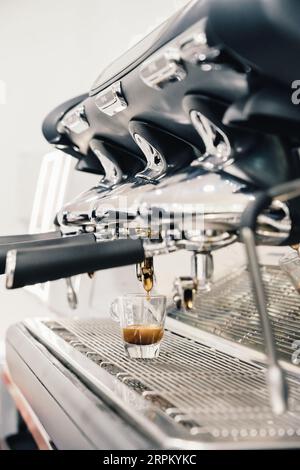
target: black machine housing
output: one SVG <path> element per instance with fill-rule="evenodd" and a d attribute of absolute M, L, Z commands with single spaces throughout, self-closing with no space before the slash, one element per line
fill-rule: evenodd
<path fill-rule="evenodd" d="M 91 147 L 91 142 L 99 141 L 119 164 L 126 176 L 135 176 L 146 164 L 145 158 L 135 141 L 132 129 L 137 127 L 163 150 L 168 166 L 168 172 L 180 171 L 205 152 L 204 143 L 191 122 L 190 111 L 197 110 L 225 133 L 230 142 L 233 164 L 221 170 L 237 175 L 256 190 L 265 189 L 298 178 L 300 174 L 299 157 L 299 143 L 300 107 L 292 104 L 292 81 L 300 77 L 300 64 L 298 58 L 300 39 L 299 25 L 300 15 L 300 5 L 298 0 L 243 0 L 197 0 L 190 3 L 103 71 L 93 85 L 89 93 L 68 101 L 54 110 L 44 121 L 43 132 L 49 142 L 77 159 L 76 169 L 102 175 L 103 167 Z M 196 29 L 207 37 L 207 46 L 219 52 L 214 56 L 192 61 L 186 53 Z M 151 85 L 151 79 L 169 69 L 165 59 L 172 54 L 176 57 L 168 63 L 175 66 L 175 71 L 158 84 Z M 298 217 L 298 199 L 291 204 L 294 219 Z"/>

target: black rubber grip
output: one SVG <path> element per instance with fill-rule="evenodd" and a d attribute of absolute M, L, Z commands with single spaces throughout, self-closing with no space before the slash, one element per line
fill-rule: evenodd
<path fill-rule="evenodd" d="M 77 243 L 65 247 L 59 246 L 53 246 L 49 248 L 41 248 L 18 250 L 15 253 L 9 252 L 7 266 L 7 277 L 6 282 L 7 288 L 13 289 L 44 282 L 51 281 L 84 273 L 139 263 L 144 260 L 144 252 L 142 240 L 122 239 L 123 240 L 108 241 L 87 244 Z"/>
<path fill-rule="evenodd" d="M 3 274 L 5 272 L 6 258 L 8 251 L 13 250 L 32 248 L 38 248 L 54 246 L 60 246 L 64 247 L 70 244 L 74 244 L 76 242 L 82 242 L 82 244 L 89 243 L 93 240 L 95 243 L 95 238 L 93 234 L 82 234 L 78 235 L 74 235 L 61 238 L 45 239 L 39 239 L 31 241 L 27 241 L 14 243 L 10 243 L 5 245 L 0 245 L 0 274 Z"/>
<path fill-rule="evenodd" d="M 61 232 L 58 230 L 54 231 L 48 232 L 47 233 L 27 234 L 16 235 L 4 236 L 0 236 L 0 245 L 11 244 L 9 243 L 27 242 L 31 242 L 39 240 L 58 239 L 62 236 Z"/>

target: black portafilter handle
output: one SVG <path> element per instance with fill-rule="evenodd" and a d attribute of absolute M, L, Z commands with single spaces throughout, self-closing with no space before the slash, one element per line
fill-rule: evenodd
<path fill-rule="evenodd" d="M 28 248 L 38 248 L 54 246 L 66 246 L 75 242 L 89 243 L 96 240 L 93 234 L 81 234 L 79 235 L 71 235 L 64 237 L 55 238 L 35 239 L 28 239 L 28 241 L 18 241 L 0 245 L 0 275 L 5 273 L 6 259 L 7 253 L 11 250 L 16 250 Z"/>
<path fill-rule="evenodd" d="M 145 256 L 142 240 L 124 239 L 120 240 L 84 243 L 75 243 L 68 246 L 54 246 L 38 248 L 13 250 L 8 253 L 6 267 L 6 287 L 9 289 L 14 289 L 26 286 L 45 282 L 110 268 L 119 267 L 139 263 L 143 261 Z"/>
<path fill-rule="evenodd" d="M 31 242 L 40 240 L 59 239 L 62 237 L 62 233 L 58 230 L 57 230 L 49 232 L 32 234 L 26 234 L 10 235 L 0 236 L 0 245 L 2 245 L 21 242 Z"/>

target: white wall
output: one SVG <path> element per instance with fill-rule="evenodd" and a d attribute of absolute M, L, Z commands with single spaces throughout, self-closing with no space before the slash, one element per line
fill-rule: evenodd
<path fill-rule="evenodd" d="M 173 13 L 176 7 L 187 2 L 171 0 L 38 0 L 0 0 L 0 79 L 6 83 L 6 104 L 0 104 L 0 186 L 1 190 L 0 205 L 0 233 L 12 233 L 26 228 L 41 156 L 49 148 L 41 133 L 41 124 L 43 119 L 50 110 L 65 100 L 88 90 L 93 81 L 105 66 L 119 55 L 140 36 L 144 35 L 147 31 Z"/>

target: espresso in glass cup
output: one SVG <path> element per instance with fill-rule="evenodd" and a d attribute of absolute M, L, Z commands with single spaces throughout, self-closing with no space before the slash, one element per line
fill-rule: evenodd
<path fill-rule="evenodd" d="M 125 350 L 128 356 L 132 358 L 136 358 L 151 359 L 159 356 L 160 346 L 164 333 L 164 328 L 166 313 L 166 297 L 162 295 L 153 295 L 149 296 L 142 294 L 127 294 L 118 298 L 111 304 L 111 317 L 115 320 L 119 322 L 121 328 L 121 332 Z"/>

